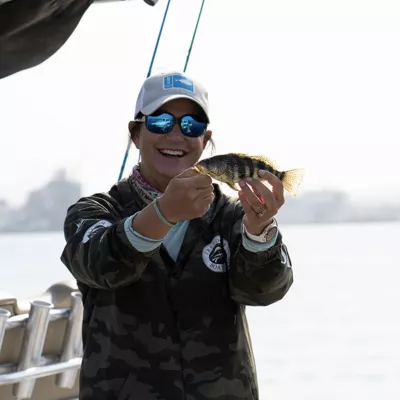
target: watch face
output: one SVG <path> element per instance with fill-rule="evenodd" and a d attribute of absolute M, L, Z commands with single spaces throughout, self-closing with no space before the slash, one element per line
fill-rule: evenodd
<path fill-rule="evenodd" d="M 272 240 L 274 237 L 277 231 L 277 227 L 274 227 L 269 230 L 268 231 L 265 236 L 265 239 L 267 242 Z"/>

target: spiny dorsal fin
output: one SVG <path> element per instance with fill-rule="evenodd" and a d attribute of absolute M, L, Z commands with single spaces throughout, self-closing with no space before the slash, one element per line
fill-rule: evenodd
<path fill-rule="evenodd" d="M 273 160 L 266 156 L 262 155 L 257 155 L 253 156 L 248 154 L 240 153 L 233 153 L 236 154 L 238 156 L 243 157 L 250 158 L 264 163 L 270 166 L 277 171 L 279 171 L 279 166 L 276 161 Z"/>

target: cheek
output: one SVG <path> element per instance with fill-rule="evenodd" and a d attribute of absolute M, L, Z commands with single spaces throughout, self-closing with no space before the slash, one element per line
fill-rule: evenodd
<path fill-rule="evenodd" d="M 191 149 L 193 153 L 195 153 L 200 156 L 203 151 L 205 147 L 203 138 L 197 138 L 192 140 L 191 141 Z"/>
<path fill-rule="evenodd" d="M 157 136 L 152 134 L 150 134 L 147 132 L 143 132 L 140 137 L 139 144 L 139 148 L 140 152 L 146 154 L 146 153 L 150 153 L 153 151 L 155 142 L 156 142 Z"/>

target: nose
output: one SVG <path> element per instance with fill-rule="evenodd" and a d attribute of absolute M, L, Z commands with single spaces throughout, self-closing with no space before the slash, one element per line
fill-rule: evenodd
<path fill-rule="evenodd" d="M 184 136 L 181 131 L 178 123 L 176 123 L 173 127 L 171 131 L 169 132 L 168 137 L 169 138 L 177 140 L 181 140 L 185 137 Z"/>

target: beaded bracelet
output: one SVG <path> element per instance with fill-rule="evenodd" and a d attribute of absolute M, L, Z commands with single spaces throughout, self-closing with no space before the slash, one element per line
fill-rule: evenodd
<path fill-rule="evenodd" d="M 157 199 L 156 198 L 153 202 L 153 205 L 157 215 L 161 220 L 163 223 L 170 227 L 172 227 L 176 225 L 176 223 L 172 223 L 170 222 L 164 217 L 159 208 L 158 205 Z"/>

